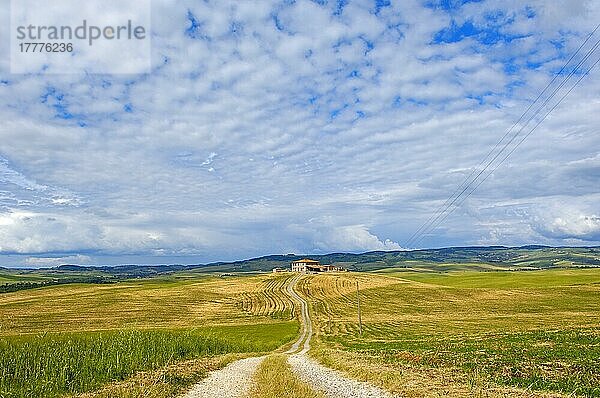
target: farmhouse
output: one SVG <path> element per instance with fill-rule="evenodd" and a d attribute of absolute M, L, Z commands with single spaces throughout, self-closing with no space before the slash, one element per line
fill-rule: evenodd
<path fill-rule="evenodd" d="M 320 265 L 319 261 L 308 259 L 303 259 L 299 260 L 291 262 L 291 267 L 293 272 L 323 272 L 340 271 L 341 268 L 330 265 Z"/>
<path fill-rule="evenodd" d="M 319 261 L 307 259 L 302 259 L 300 260 L 292 261 L 291 266 L 293 272 L 312 272 L 319 271 L 320 265 Z"/>

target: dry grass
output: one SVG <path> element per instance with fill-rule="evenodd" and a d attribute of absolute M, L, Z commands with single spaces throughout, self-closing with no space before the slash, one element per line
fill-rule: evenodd
<path fill-rule="evenodd" d="M 311 354 L 317 358 L 325 365 L 342 371 L 354 379 L 371 383 L 407 398 L 437 398 L 442 397 L 465 398 L 479 397 L 494 398 L 561 398 L 567 396 L 561 394 L 498 386 L 477 373 L 467 374 L 460 368 L 428 368 L 408 365 L 403 362 L 391 362 L 382 363 L 381 358 L 363 353 L 351 352 L 339 347 L 327 347 L 322 343 L 316 344 Z"/>
<path fill-rule="evenodd" d="M 503 276 L 506 272 L 500 273 L 503 287 L 495 289 L 492 284 L 498 273 L 472 273 L 487 280 L 488 287 L 478 288 L 480 281 L 475 278 L 470 286 L 455 286 L 444 284 L 447 277 L 455 284 L 464 277 L 468 279 L 471 273 L 449 277 L 436 275 L 410 280 L 410 275 L 401 274 L 402 278 L 365 274 L 355 274 L 319 275 L 304 279 L 299 287 L 309 299 L 313 311 L 311 315 L 318 325 L 322 334 L 341 335 L 355 335 L 358 330 L 356 322 L 356 275 L 360 282 L 363 318 L 369 338 L 387 340 L 391 337 L 438 333 L 443 335 L 464 333 L 473 334 L 495 332 L 503 333 L 545 329 L 564 329 L 567 325 L 583 328 L 599 327 L 600 301 L 594 299 L 600 294 L 600 284 L 592 283 L 585 284 L 577 278 L 577 284 L 548 287 L 544 280 L 539 287 L 523 286 L 510 287 L 511 281 L 505 281 Z M 525 272 L 528 281 L 531 277 L 530 272 Z M 519 273 L 509 273 L 520 279 Z M 551 274 L 555 271 L 539 271 Z"/>
<path fill-rule="evenodd" d="M 280 319 L 293 319 L 295 316 L 295 304 L 285 291 L 290 277 L 289 275 L 274 275 L 263 279 L 260 284 L 255 284 L 252 288 L 240 293 L 240 297 L 239 306 L 245 311 L 256 316 L 268 316 Z"/>
<path fill-rule="evenodd" d="M 286 277 L 267 275 L 245 277 L 223 278 L 202 276 L 191 279 L 168 278 L 133 281 L 108 285 L 95 285 L 79 284 L 55 286 L 0 295 L 0 335 L 62 331 L 66 332 L 131 328 L 180 328 L 206 326 L 218 324 L 263 323 L 283 318 L 290 319 L 293 307 L 289 300 L 273 298 L 280 296 L 274 291 L 286 282 Z M 247 308 L 249 294 L 252 298 L 251 305 Z"/>
<path fill-rule="evenodd" d="M 402 273 L 392 274 L 323 274 L 305 278 L 299 288 L 309 301 L 317 336 L 312 354 L 325 364 L 409 397 L 470 396 L 495 397 L 542 397 L 566 395 L 600 397 L 600 363 L 597 356 L 600 331 L 600 270 L 557 270 L 553 271 L 521 272 Z M 359 336 L 357 322 L 355 277 L 360 282 L 363 336 Z"/>
<path fill-rule="evenodd" d="M 268 357 L 262 362 L 255 376 L 255 384 L 252 388 L 250 394 L 250 398 L 326 398 L 323 394 L 315 391 L 308 385 L 297 378 L 293 373 L 287 361 L 287 356 L 280 354 L 276 354 Z"/>
<path fill-rule="evenodd" d="M 211 356 L 227 353 L 270 351 L 290 341 L 297 332 L 297 324 L 293 318 L 294 306 L 282 294 L 281 290 L 291 275 L 264 275 L 222 278 L 210 276 L 175 277 L 131 281 L 107 285 L 78 284 L 53 286 L 0 295 L 0 375 L 9 375 L 0 379 L 0 396 L 21 397 L 27 391 L 33 391 L 29 396 L 57 396 L 66 392 L 77 393 L 97 389 L 104 383 L 114 383 L 97 393 L 99 397 L 110 396 L 167 396 L 181 386 L 194 382 Z M 220 350 L 207 350 L 202 340 L 195 337 L 197 333 L 205 334 L 222 346 Z M 195 358 L 200 362 L 185 362 L 194 369 L 191 375 L 178 372 L 175 362 Z M 140 344 L 132 344 L 128 335 L 139 336 Z M 161 336 L 159 345 L 144 336 Z M 167 370 L 155 370 L 168 365 Z M 147 390 L 147 395 L 138 395 Z"/>

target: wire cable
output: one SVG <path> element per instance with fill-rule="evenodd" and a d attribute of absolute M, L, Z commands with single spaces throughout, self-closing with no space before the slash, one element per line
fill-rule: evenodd
<path fill-rule="evenodd" d="M 419 243 L 429 231 L 431 231 L 438 227 L 451 213 L 462 205 L 466 200 L 469 197 L 504 163 L 516 150 L 543 122 L 564 100 L 594 68 L 600 62 L 600 58 L 598 58 L 587 71 L 580 76 L 580 77 L 558 101 L 555 105 L 553 105 L 550 109 L 535 125 L 500 161 L 497 165 L 480 180 L 475 187 L 468 192 L 457 205 L 443 216 L 436 225 L 433 225 L 425 231 L 423 233 L 415 243 Z"/>
<path fill-rule="evenodd" d="M 564 71 L 581 50 L 593 36 L 600 27 L 599 23 L 594 30 L 590 33 L 579 47 L 562 67 L 554 76 L 553 78 L 519 118 L 509 129 L 490 151 L 479 163 L 456 189 L 446 201 L 432 214 L 428 220 L 417 229 L 411 236 L 407 242 L 406 247 L 408 247 L 411 243 L 427 225 L 433 221 L 439 214 L 443 213 L 442 209 L 448 206 L 453 197 L 456 195 L 473 176 L 476 172 L 487 160 L 509 135 L 518 124 L 522 121 L 525 116 L 542 97 Z"/>
<path fill-rule="evenodd" d="M 554 77 L 520 117 L 496 144 L 492 149 L 453 193 L 419 229 L 413 233 L 407 242 L 406 247 L 410 247 L 411 244 L 419 242 L 422 238 L 441 217 L 444 220 L 448 217 L 444 215 L 477 180 L 501 155 L 529 124 L 544 108 L 556 95 L 560 90 L 590 57 L 600 44 L 599 39 L 571 71 L 553 91 L 537 110 L 527 121 L 496 154 L 474 178 L 472 177 L 477 171 L 501 145 L 514 129 L 525 117 L 529 112 L 567 68 L 571 62 L 600 27 L 600 23 L 587 37 L 577 50 L 568 60 Z M 582 76 L 585 77 L 591 69 Z M 571 87 L 570 93 L 574 87 Z"/>

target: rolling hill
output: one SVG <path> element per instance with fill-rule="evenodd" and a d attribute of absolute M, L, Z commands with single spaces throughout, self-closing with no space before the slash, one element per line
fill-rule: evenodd
<path fill-rule="evenodd" d="M 177 273 L 218 273 L 265 272 L 277 267 L 288 268 L 291 261 L 307 257 L 318 260 L 322 263 L 339 265 L 351 271 L 371 271 L 380 270 L 438 272 L 465 270 L 485 271 L 492 270 L 529 270 L 555 268 L 586 267 L 600 267 L 600 247 L 563 247 L 529 246 L 515 247 L 490 246 L 486 247 L 458 247 L 405 251 L 376 251 L 357 254 L 349 253 L 335 253 L 319 255 L 271 255 L 239 261 L 188 265 L 175 264 L 171 265 L 138 265 L 96 266 L 62 265 L 54 268 L 32 269 L 16 269 L 0 268 L 0 291 L 12 291 L 54 284 L 73 283 L 107 283 L 136 278 L 146 278 Z"/>

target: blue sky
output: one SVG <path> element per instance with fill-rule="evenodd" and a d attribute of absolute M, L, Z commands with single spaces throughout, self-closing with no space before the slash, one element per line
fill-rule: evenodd
<path fill-rule="evenodd" d="M 152 73 L 141 75 L 10 75 L 6 56 L 0 62 L 0 266 L 45 266 L 61 264 L 190 263 L 237 259 L 273 253 L 320 253 L 340 251 L 397 250 L 466 177 L 521 114 L 600 20 L 600 4 L 596 1 L 433 0 L 423 1 L 179 1 L 154 0 L 152 12 Z M 419 247 L 504 244 L 599 245 L 600 237 L 600 74 L 596 69 L 495 173 L 439 227 L 420 242 Z M 7 19 L 8 3 L 2 0 L 2 19 Z"/>

